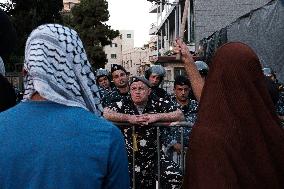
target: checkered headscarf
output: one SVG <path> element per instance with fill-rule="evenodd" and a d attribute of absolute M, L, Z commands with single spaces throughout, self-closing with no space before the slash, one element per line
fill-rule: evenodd
<path fill-rule="evenodd" d="M 96 83 L 96 79 L 92 71 L 90 63 L 89 63 L 82 43 L 77 33 L 72 29 L 56 24 L 47 24 L 38 27 L 31 33 L 26 43 L 24 68 L 27 72 L 24 82 L 25 87 L 24 100 L 30 99 L 33 94 L 37 92 L 43 97 L 51 101 L 69 106 L 81 107 L 101 116 L 102 107 L 100 103 L 100 97 Z"/>

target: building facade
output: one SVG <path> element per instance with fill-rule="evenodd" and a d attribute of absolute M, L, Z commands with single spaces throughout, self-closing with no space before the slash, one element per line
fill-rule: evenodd
<path fill-rule="evenodd" d="M 198 45 L 200 40 L 211 35 L 214 32 L 228 25 L 239 17 L 247 13 L 251 10 L 262 6 L 271 0 L 233 0 L 235 1 L 217 0 L 212 1 L 204 0 L 190 0 L 189 5 L 187 22 L 184 33 L 184 40 L 188 45 L 190 51 L 194 52 L 198 51 Z M 167 78 L 172 81 L 179 74 L 184 74 L 184 66 L 172 57 L 170 51 L 176 38 L 180 36 L 180 29 L 185 0 L 169 0 L 167 1 L 156 1 L 159 3 L 153 3 L 153 5 L 149 12 L 157 14 L 157 21 L 151 25 L 149 32 L 150 35 L 156 35 L 156 57 L 153 58 L 154 62 L 162 64 L 167 69 Z"/>
<path fill-rule="evenodd" d="M 70 12 L 71 10 L 75 5 L 80 3 L 80 0 L 63 0 L 63 4 L 64 8 L 63 6 L 63 12 Z"/>
<path fill-rule="evenodd" d="M 129 49 L 133 49 L 134 47 L 134 31 L 132 30 L 120 30 L 120 35 L 114 39 L 112 40 L 112 44 L 110 45 L 105 46 L 104 49 L 105 52 L 107 57 L 107 63 L 105 66 L 106 69 L 110 70 L 112 64 L 117 64 L 122 65 L 123 61 L 123 53 L 128 51 Z"/>
<path fill-rule="evenodd" d="M 139 76 L 144 75 L 145 70 L 149 67 L 150 67 L 151 62 L 150 61 L 151 55 L 155 50 L 155 44 L 152 44 L 151 42 L 143 47 L 134 47 L 134 31 L 132 30 L 120 30 L 120 36 L 119 36 L 112 41 L 112 44 L 104 47 L 104 50 L 107 56 L 108 61 L 105 67 L 106 69 L 110 70 L 111 68 L 111 64 L 117 64 L 121 65 L 129 72 L 130 76 Z"/>
<path fill-rule="evenodd" d="M 145 71 L 149 66 L 150 68 L 149 55 L 149 51 L 150 53 L 148 46 L 144 46 L 146 47 L 136 47 L 123 52 L 122 65 L 126 70 L 130 72 L 130 76 L 140 76 L 144 75 Z"/>

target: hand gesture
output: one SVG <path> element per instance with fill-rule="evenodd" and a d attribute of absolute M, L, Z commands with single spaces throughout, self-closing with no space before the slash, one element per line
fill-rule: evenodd
<path fill-rule="evenodd" d="M 192 55 L 189 50 L 186 44 L 182 41 L 180 40 L 182 39 L 177 39 L 176 42 L 174 49 L 174 52 L 177 53 L 181 53 L 181 59 L 183 63 L 193 63 L 194 65 L 194 60 Z"/>

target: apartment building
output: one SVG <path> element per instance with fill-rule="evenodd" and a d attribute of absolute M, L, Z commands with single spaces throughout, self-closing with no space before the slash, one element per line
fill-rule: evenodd
<path fill-rule="evenodd" d="M 80 0 L 63 0 L 63 4 L 64 8 L 63 6 L 63 12 L 70 12 L 71 10 L 75 5 L 80 3 Z"/>
<path fill-rule="evenodd" d="M 151 54 L 150 48 L 151 44 L 149 46 L 148 44 L 143 47 L 134 47 L 134 31 L 132 30 L 120 30 L 120 36 L 119 36 L 113 40 L 111 45 L 104 47 L 105 52 L 107 56 L 108 61 L 105 67 L 106 69 L 110 70 L 111 68 L 111 64 L 119 64 L 123 66 L 130 74 L 130 76 L 140 75 L 144 75 L 145 70 L 149 67 L 151 63 L 149 59 Z"/>
<path fill-rule="evenodd" d="M 150 68 L 149 53 L 150 52 L 148 46 L 144 46 L 146 47 L 136 47 L 123 52 L 122 57 L 122 66 L 127 69 L 126 70 L 130 72 L 130 76 L 140 76 L 144 75 L 145 71 L 149 66 Z"/>
<path fill-rule="evenodd" d="M 107 56 L 107 59 L 108 61 L 105 67 L 106 69 L 110 70 L 111 66 L 111 64 L 117 64 L 122 65 L 123 61 L 123 53 L 129 50 L 134 48 L 134 31 L 132 30 L 120 30 L 120 35 L 114 39 L 112 40 L 112 44 L 104 47 L 104 50 Z"/>

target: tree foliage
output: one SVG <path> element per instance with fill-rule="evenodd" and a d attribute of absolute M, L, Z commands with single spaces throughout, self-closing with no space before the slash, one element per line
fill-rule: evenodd
<path fill-rule="evenodd" d="M 90 61 L 93 67 L 96 68 L 104 67 L 104 66 L 107 61 L 105 52 L 103 51 L 103 47 L 112 43 L 110 41 L 119 35 L 119 30 L 112 30 L 105 22 L 109 20 L 108 4 L 106 0 L 81 0 L 80 4 L 79 4 L 72 8 L 71 13 L 71 22 L 73 27 L 79 34 L 83 42 L 88 55 Z"/>
<path fill-rule="evenodd" d="M 16 30 L 17 36 L 17 43 L 16 47 L 15 52 L 10 58 L 10 62 L 23 62 L 25 43 L 29 35 L 33 29 L 40 25 L 48 23 L 56 23 L 61 22 L 61 15 L 60 13 L 63 8 L 63 0 L 10 0 L 0 6 L 2 7 L 11 18 L 11 20 Z"/>

